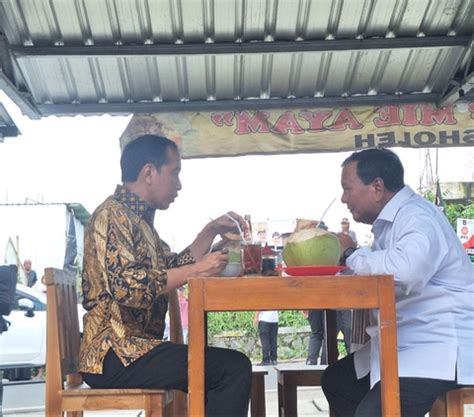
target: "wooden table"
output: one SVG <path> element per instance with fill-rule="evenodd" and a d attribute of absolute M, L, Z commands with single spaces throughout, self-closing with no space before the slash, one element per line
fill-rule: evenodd
<path fill-rule="evenodd" d="M 189 417 L 204 417 L 204 351 L 206 344 L 206 331 L 205 320 L 207 312 L 230 311 L 331 309 L 372 308 L 379 309 L 380 358 L 382 407 L 383 416 L 400 417 L 397 353 L 395 296 L 393 277 L 386 275 L 358 275 L 354 276 L 277 277 L 262 277 L 258 276 L 229 278 L 216 277 L 204 278 L 190 278 L 189 283 L 189 354 L 188 358 L 189 392 Z"/>

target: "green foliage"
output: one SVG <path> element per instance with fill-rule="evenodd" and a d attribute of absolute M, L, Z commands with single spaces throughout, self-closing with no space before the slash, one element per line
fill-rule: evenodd
<path fill-rule="evenodd" d="M 244 312 L 226 312 L 212 313 L 208 314 L 208 332 L 210 337 L 223 332 L 234 331 L 240 331 L 246 333 L 254 332 L 253 325 L 254 311 L 246 311 Z"/>
<path fill-rule="evenodd" d="M 210 313 L 208 316 L 208 331 L 209 335 L 213 336 L 222 332 L 237 331 L 249 334 L 256 332 L 253 326 L 253 322 L 255 314 L 255 311 L 246 311 L 244 312 L 228 312 Z M 282 311 L 279 315 L 279 327 L 299 327 L 307 325 L 309 324 L 303 314 L 299 311 Z"/>
<path fill-rule="evenodd" d="M 431 190 L 427 190 L 424 195 L 424 198 L 434 203 L 435 201 L 435 193 Z"/>
<path fill-rule="evenodd" d="M 300 327 L 308 325 L 308 321 L 301 311 L 282 311 L 279 316 L 279 327 Z"/>
<path fill-rule="evenodd" d="M 470 219 L 474 218 L 474 203 L 472 201 L 466 204 L 457 204 L 451 203 L 445 204 L 444 208 L 444 212 L 450 223 L 455 230 L 458 217 L 459 218 L 463 218 Z M 424 197 L 433 203 L 435 200 L 435 194 L 432 190 L 425 191 Z"/>
<path fill-rule="evenodd" d="M 444 212 L 452 226 L 456 229 L 456 222 L 458 218 L 463 218 L 470 219 L 474 218 L 474 202 L 471 202 L 467 204 L 449 204 L 445 205 Z"/>

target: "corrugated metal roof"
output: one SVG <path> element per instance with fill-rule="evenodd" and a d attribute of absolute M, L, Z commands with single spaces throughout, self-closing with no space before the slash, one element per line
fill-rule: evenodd
<path fill-rule="evenodd" d="M 0 0 L 0 24 L 7 39 L 13 63 L 10 81 L 21 91 L 31 94 L 30 101 L 41 114 L 104 112 L 144 112 L 214 107 L 317 106 L 332 103 L 349 104 L 418 101 L 441 102 L 472 76 L 472 37 L 474 25 L 474 0 L 464 0 L 172 0 L 168 1 L 148 0 L 135 1 L 121 0 Z"/>

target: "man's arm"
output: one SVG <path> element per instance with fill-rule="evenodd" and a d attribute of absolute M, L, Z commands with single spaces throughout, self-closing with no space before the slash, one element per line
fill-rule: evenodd
<path fill-rule="evenodd" d="M 103 215 L 107 218 L 99 218 L 95 220 L 95 245 L 97 249 L 97 255 L 105 264 L 109 291 L 116 301 L 120 304 L 136 308 L 145 308 L 151 305 L 154 299 L 161 294 L 184 285 L 189 277 L 209 276 L 216 275 L 225 267 L 229 255 L 218 253 L 213 253 L 203 257 L 195 263 L 169 269 L 165 258 L 159 260 L 158 268 L 153 269 L 147 250 L 146 241 L 152 239 L 154 236 L 141 236 L 137 242 L 133 232 L 133 226 L 126 221 L 126 217 L 118 209 Z"/>
<path fill-rule="evenodd" d="M 438 223 L 427 213 L 421 215 L 418 211 L 416 215 L 407 215 L 395 220 L 394 224 L 385 226 L 391 228 L 383 240 L 387 241 L 386 247 L 373 249 L 363 248 L 356 251 L 346 260 L 346 264 L 358 274 L 393 274 L 397 285 L 407 294 L 416 288 L 420 289 L 428 282 L 439 268 L 439 266 L 448 250 L 448 246 Z"/>

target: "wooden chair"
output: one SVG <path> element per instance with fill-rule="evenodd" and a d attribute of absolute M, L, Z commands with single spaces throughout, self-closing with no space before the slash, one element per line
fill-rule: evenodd
<path fill-rule="evenodd" d="M 279 417 L 297 417 L 297 388 L 300 386 L 321 386 L 321 378 L 327 366 L 328 365 L 314 365 L 294 364 L 291 363 L 287 364 L 280 364 L 274 367 L 277 373 L 278 389 L 278 412 Z"/>
<path fill-rule="evenodd" d="M 182 395 L 179 401 L 173 401 L 173 396 L 177 391 L 154 389 L 93 389 L 84 384 L 78 370 L 78 358 L 80 342 L 80 337 L 77 312 L 76 277 L 69 272 L 48 267 L 45 271 L 45 283 L 47 287 L 47 323 L 46 398 L 46 416 L 51 417 L 60 417 L 65 412 L 68 417 L 79 417 L 83 415 L 83 411 L 98 410 L 110 410 L 143 409 L 146 417 L 153 417 L 186 416 L 186 412 L 181 410 L 179 414 L 174 414 L 178 409 L 185 410 L 185 405 L 172 404 L 181 401 L 186 398 Z M 171 295 L 170 300 L 178 298 Z M 172 333 L 178 332 L 174 328 Z"/>
<path fill-rule="evenodd" d="M 265 417 L 266 415 L 265 383 L 265 376 L 269 373 L 265 368 L 258 366 L 253 366 L 252 373 L 252 382 L 250 402 L 250 417 Z"/>
<path fill-rule="evenodd" d="M 474 387 L 464 387 L 458 389 L 452 390 L 441 396 L 437 399 L 429 413 L 430 417 L 464 417 L 464 404 L 474 404 Z"/>
<path fill-rule="evenodd" d="M 354 352 L 364 345 L 369 340 L 369 336 L 365 330 L 369 323 L 370 310 L 366 309 L 354 309 L 352 315 L 351 341 L 351 348 L 352 352 Z"/>

